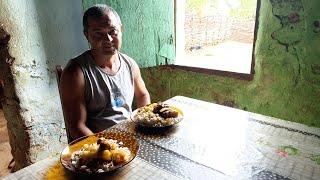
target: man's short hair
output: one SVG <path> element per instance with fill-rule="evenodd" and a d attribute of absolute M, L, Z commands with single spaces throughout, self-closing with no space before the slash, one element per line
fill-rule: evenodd
<path fill-rule="evenodd" d="M 118 14 L 113 8 L 108 6 L 105 4 L 97 4 L 93 6 L 92 6 L 86 10 L 83 16 L 83 28 L 85 32 L 88 30 L 88 21 L 89 17 L 95 19 L 99 19 L 104 15 L 107 13 L 112 12 L 115 16 L 118 21 L 118 22 L 121 27 L 121 20 Z"/>

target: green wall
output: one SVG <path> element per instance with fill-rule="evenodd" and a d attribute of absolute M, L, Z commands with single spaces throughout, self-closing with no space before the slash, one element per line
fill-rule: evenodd
<path fill-rule="evenodd" d="M 172 45 L 174 37 L 174 11 L 173 7 L 174 1 L 170 0 L 118 0 L 83 0 L 83 8 L 86 9 L 91 6 L 98 3 L 106 4 L 114 8 L 118 13 L 122 21 L 123 27 L 123 37 L 122 52 L 126 53 L 136 60 L 140 67 L 148 67 L 158 65 L 162 65 L 168 63 L 172 64 L 174 46 Z"/>
<path fill-rule="evenodd" d="M 256 45 L 256 62 L 254 79 L 250 81 L 191 72 L 168 67 L 158 67 L 142 69 L 143 78 L 152 96 L 152 101 L 164 100 L 176 95 L 182 95 L 220 104 L 231 105 L 237 108 L 304 124 L 312 126 L 320 127 L 320 33 L 314 25 L 314 21 L 320 19 L 320 1 L 316 0 L 307 0 L 303 1 L 297 0 L 288 1 L 282 0 L 261 0 L 258 35 Z"/>
<path fill-rule="evenodd" d="M 308 125 L 320 127 L 320 39 L 320 29 L 314 26 L 314 21 L 320 20 L 320 1 L 316 0 L 261 0 L 259 22 L 255 54 L 256 58 L 254 80 L 248 81 L 225 77 L 185 71 L 173 67 L 161 66 L 141 69 L 143 77 L 152 97 L 152 101 L 164 100 L 176 95 L 182 95 L 186 96 L 235 107 L 241 109 Z M 83 3 L 86 8 L 91 4 L 105 2 L 115 8 L 121 16 L 124 26 L 124 44 L 123 51 L 137 60 L 141 67 L 146 67 L 155 64 L 163 64 L 165 59 L 159 56 L 159 51 L 164 44 L 169 42 L 173 20 L 172 5 L 173 1 L 169 0 L 164 1 L 148 0 L 139 1 L 133 0 L 129 3 L 124 0 L 102 0 L 90 1 L 84 0 Z"/>

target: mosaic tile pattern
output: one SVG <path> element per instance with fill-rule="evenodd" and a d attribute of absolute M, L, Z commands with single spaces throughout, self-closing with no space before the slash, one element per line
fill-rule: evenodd
<path fill-rule="evenodd" d="M 46 175 L 51 168 L 60 164 L 58 158 L 48 158 L 44 160 L 38 162 L 21 170 L 2 178 L 4 180 L 41 180 L 46 178 L 56 180 L 57 179 L 63 180 L 76 179 L 97 179 L 106 180 L 104 179 L 113 180 L 125 179 L 136 180 L 146 179 L 151 180 L 182 180 L 183 178 L 176 176 L 168 171 L 164 170 L 152 165 L 144 160 L 139 158 L 135 158 L 131 163 L 115 172 L 101 175 L 99 176 L 77 176 L 73 174 L 65 173 L 64 169 L 61 167 L 55 170 L 55 172 L 50 178 L 46 176 Z"/>
<path fill-rule="evenodd" d="M 116 127 L 134 134 L 145 143 L 153 145 L 168 152 L 172 152 L 178 156 L 173 158 L 177 161 L 184 159 L 194 162 L 205 167 L 216 170 L 217 174 L 227 178 L 238 179 L 320 179 L 320 165 L 311 158 L 320 153 L 320 129 L 306 127 L 302 125 L 231 108 L 179 96 L 171 99 L 166 102 L 182 109 L 186 116 L 181 123 L 170 128 L 164 129 L 142 129 L 131 122 L 120 124 Z M 162 165 L 161 161 L 157 162 L 150 161 L 161 168 L 170 169 Z M 171 168 L 173 173 L 182 174 Z M 186 177 L 193 179 L 193 176 Z M 148 156 L 146 153 L 142 156 Z"/>
<path fill-rule="evenodd" d="M 320 180 L 320 129 L 310 127 L 240 110 L 180 96 L 177 96 L 165 102 L 181 108 L 184 113 L 184 119 L 178 124 L 172 127 L 156 129 L 141 128 L 130 120 L 110 128 L 138 138 L 140 146 L 137 157 L 123 169 L 108 178 L 122 179 L 201 179 L 229 179 L 240 180 L 244 179 L 263 180 L 284 180 L 295 179 Z M 6 177 L 7 179 L 16 178 L 41 179 L 41 171 L 45 172 L 49 165 L 40 162 Z"/>

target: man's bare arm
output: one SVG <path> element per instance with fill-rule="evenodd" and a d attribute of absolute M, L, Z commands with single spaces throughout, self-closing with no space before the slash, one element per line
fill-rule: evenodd
<path fill-rule="evenodd" d="M 136 100 L 136 103 L 137 107 L 141 107 L 146 105 L 149 104 L 150 104 L 150 95 L 141 76 L 140 70 L 137 64 L 135 63 L 133 63 L 133 69 L 134 79 L 134 83 L 135 87 L 134 88 Z"/>
<path fill-rule="evenodd" d="M 61 77 L 60 86 L 60 90 L 62 103 L 64 111 L 65 118 L 71 137 L 74 139 L 84 136 L 94 134 L 86 125 L 87 114 L 84 95 L 85 89 L 85 80 L 81 69 L 77 64 L 73 63 L 64 70 Z"/>

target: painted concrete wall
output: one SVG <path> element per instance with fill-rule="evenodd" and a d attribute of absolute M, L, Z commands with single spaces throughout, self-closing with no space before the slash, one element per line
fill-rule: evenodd
<path fill-rule="evenodd" d="M 320 107 L 319 99 L 320 95 L 320 66 L 319 61 L 320 33 L 314 21 L 320 19 L 319 8 L 320 4 L 319 0 L 305 1 L 296 0 L 286 1 L 261 0 L 260 20 L 256 52 L 255 76 L 253 81 L 246 81 L 223 77 L 190 72 L 166 67 L 158 67 L 142 69 L 142 74 L 151 93 L 153 101 L 164 100 L 176 95 L 183 95 L 221 104 L 233 105 L 238 108 L 319 127 Z M 67 60 L 86 49 L 87 45 L 82 35 L 81 18 L 82 9 L 80 0 L 72 0 L 66 1 L 22 0 L 18 1 L 0 1 L 0 72 L 5 81 L 5 95 L 4 108 L 5 116 L 8 122 L 10 141 L 16 161 L 17 169 L 60 151 L 65 142 L 64 127 L 58 93 L 53 68 L 55 64 L 65 64 Z M 149 51 L 149 47 L 143 47 L 140 54 L 144 51 Z M 152 6 L 151 11 L 155 8 L 161 9 L 161 7 Z M 123 21 L 129 21 L 129 15 Z M 146 59 L 151 62 L 156 59 Z M 280 6 L 279 2 L 286 2 Z M 129 6 L 123 3 L 124 7 Z"/>
<path fill-rule="evenodd" d="M 174 34 L 174 1 L 170 0 L 130 0 L 130 4 L 128 0 L 83 0 L 83 7 L 86 9 L 94 4 L 101 3 L 106 4 L 114 8 L 121 18 L 123 26 L 123 42 L 121 51 L 129 55 L 136 60 L 140 67 L 147 67 L 169 63 L 173 64 L 174 54 L 174 48 L 173 44 Z"/>
<path fill-rule="evenodd" d="M 277 1 L 273 0 L 261 0 L 261 4 L 256 54 L 255 74 L 253 81 L 247 81 L 198 73 L 188 72 L 172 68 L 163 67 L 159 67 L 143 69 L 142 72 L 147 86 L 152 96 L 152 101 L 164 100 L 176 95 L 182 95 L 226 105 L 231 105 L 237 108 L 304 124 L 312 126 L 320 127 L 320 29 L 319 25 L 320 13 L 320 1 L 316 0 L 294 0 L 290 1 L 282 0 Z"/>
<path fill-rule="evenodd" d="M 5 116 L 8 122 L 9 137 L 13 156 L 16 162 L 14 167 L 18 169 L 44 158 L 51 154 L 57 154 L 66 142 L 63 119 L 54 70 L 54 65 L 59 64 L 65 65 L 66 61 L 89 47 L 82 36 L 82 8 L 80 0 L 70 0 L 66 1 L 62 0 L 51 1 L 35 0 L 20 0 L 18 1 L 0 1 L 0 39 L 1 43 L 0 56 L 0 68 L 1 76 L 5 82 L 5 100 L 3 104 Z"/>
<path fill-rule="evenodd" d="M 234 107 L 312 126 L 320 127 L 320 102 L 319 98 L 320 92 L 320 77 L 319 50 L 320 44 L 319 39 L 320 29 L 319 24 L 320 14 L 318 10 L 320 6 L 320 2 L 316 0 L 307 1 L 301 0 L 261 0 L 260 14 L 255 56 L 256 60 L 254 80 L 247 81 L 198 73 L 193 73 L 166 67 L 157 67 L 142 69 L 142 74 L 151 93 L 153 101 L 164 100 L 176 95 L 183 95 Z M 161 27 L 168 28 L 160 18 L 153 18 L 152 24 L 149 16 L 143 16 L 159 9 L 169 9 L 164 2 L 173 2 L 169 0 L 156 4 L 157 1 L 130 1 L 129 5 L 126 1 L 105 0 L 97 0 L 90 3 L 106 3 L 116 9 L 122 18 L 125 29 L 124 35 L 129 34 L 129 39 L 124 38 L 124 42 L 129 46 L 122 49 L 135 58 L 142 68 L 154 64 L 154 59 L 141 58 L 148 54 L 154 53 L 154 46 L 149 44 L 157 40 L 152 38 L 152 28 L 162 29 Z M 134 42 L 137 37 L 142 39 L 138 47 Z M 140 46 L 149 48 L 139 49 Z M 156 23 L 159 26 L 151 26 Z M 84 6 L 89 5 L 84 2 Z M 170 17 L 166 17 L 169 22 Z M 127 25 L 131 28 L 126 29 Z M 144 60 L 149 62 L 140 62 Z"/>

